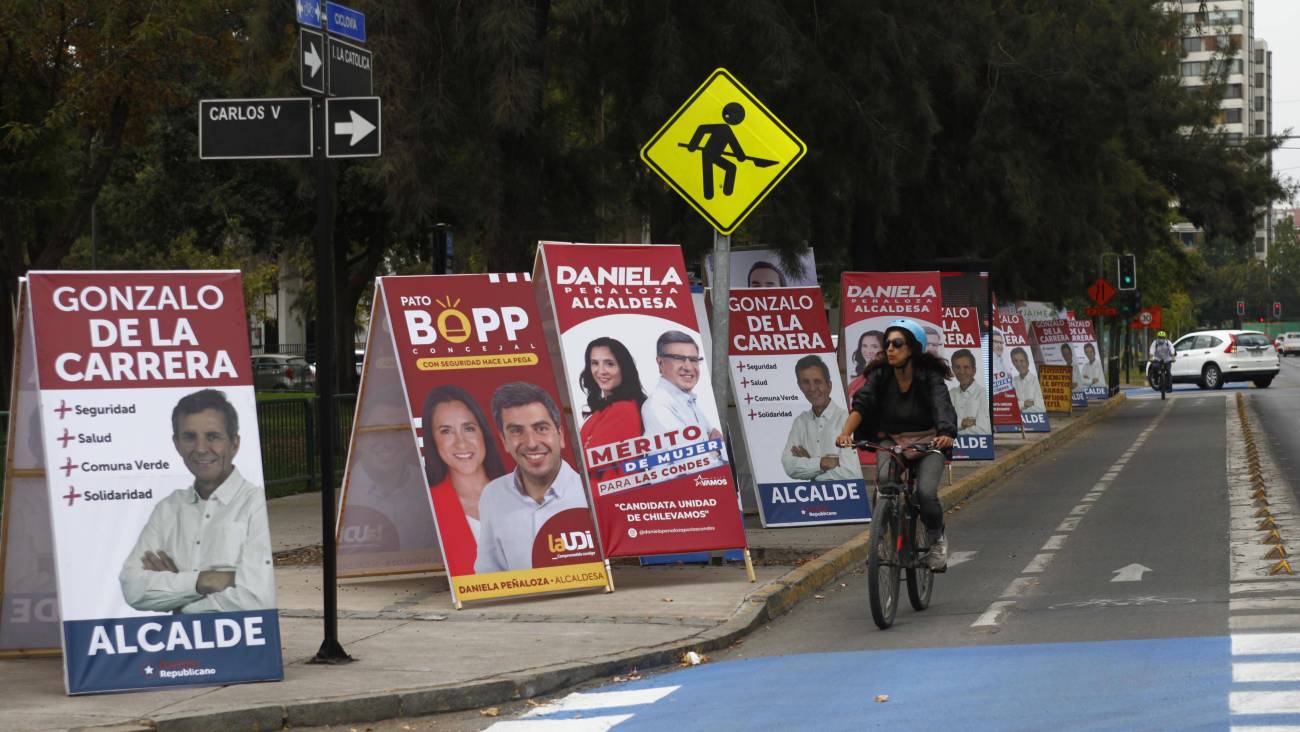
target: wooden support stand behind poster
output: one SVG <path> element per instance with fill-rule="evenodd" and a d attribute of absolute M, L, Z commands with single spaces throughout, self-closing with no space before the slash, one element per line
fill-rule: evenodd
<path fill-rule="evenodd" d="M 28 291 L 26 279 L 20 279 L 16 311 L 15 342 L 5 460 L 5 479 L 0 491 L 0 657 L 30 655 L 58 655 L 61 651 L 59 617 L 55 581 L 53 548 L 35 369 L 34 348 L 28 312 Z"/>

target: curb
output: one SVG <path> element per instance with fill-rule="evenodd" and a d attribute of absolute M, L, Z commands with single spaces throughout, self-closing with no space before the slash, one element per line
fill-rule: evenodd
<path fill-rule="evenodd" d="M 580 662 L 569 662 L 467 683 L 347 696 L 192 715 L 162 716 L 146 721 L 147 727 L 161 732 L 203 732 L 214 729 L 272 730 L 285 728 L 360 723 L 473 709 L 536 697 L 597 678 L 674 664 L 687 651 L 706 652 L 724 648 L 783 614 L 868 556 L 868 531 L 863 531 L 849 540 L 794 569 L 748 595 L 730 619 L 695 636 L 661 645 L 599 656 Z M 939 492 L 945 511 L 989 487 L 998 480 L 1077 436 L 1126 401 L 1122 392 L 1088 411 L 1069 425 L 1036 442 L 1015 450 L 1007 459 L 983 468 Z"/>

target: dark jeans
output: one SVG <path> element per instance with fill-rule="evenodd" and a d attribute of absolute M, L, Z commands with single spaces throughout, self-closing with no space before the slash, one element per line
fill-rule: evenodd
<path fill-rule="evenodd" d="M 916 481 L 922 521 L 929 531 L 941 531 L 944 526 L 943 510 L 938 496 L 945 460 L 943 455 L 929 453 L 916 460 L 909 461 Z M 894 480 L 895 464 L 890 456 L 877 454 L 877 476 L 878 484 Z M 895 444 L 892 440 L 884 439 L 879 444 L 889 446 Z"/>

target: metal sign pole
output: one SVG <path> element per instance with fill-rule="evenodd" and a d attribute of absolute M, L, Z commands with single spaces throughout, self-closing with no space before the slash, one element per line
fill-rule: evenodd
<path fill-rule="evenodd" d="M 711 324 L 713 340 L 711 352 L 711 381 L 722 424 L 728 424 L 729 390 L 728 356 L 729 330 L 729 309 L 730 271 L 729 266 L 730 236 L 721 234 L 715 230 L 713 235 L 714 245 L 713 249 L 714 275 L 711 285 Z"/>

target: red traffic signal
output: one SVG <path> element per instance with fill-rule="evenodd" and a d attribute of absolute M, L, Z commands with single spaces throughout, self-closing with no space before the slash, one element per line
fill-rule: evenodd
<path fill-rule="evenodd" d="M 1272 309 L 1272 316 L 1276 319 L 1281 317 L 1281 302 L 1274 302 Z"/>
<path fill-rule="evenodd" d="M 1245 305 L 1244 301 L 1236 301 L 1236 314 L 1239 316 L 1245 316 Z"/>
<path fill-rule="evenodd" d="M 1261 323 L 1265 323 L 1265 317 L 1261 316 L 1259 317 L 1258 318 L 1258 322 Z"/>

